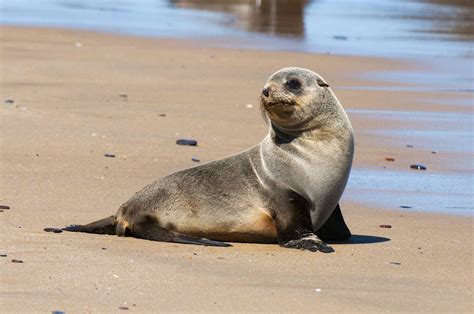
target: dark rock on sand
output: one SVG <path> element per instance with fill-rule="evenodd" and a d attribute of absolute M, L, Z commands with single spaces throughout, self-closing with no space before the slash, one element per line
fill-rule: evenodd
<path fill-rule="evenodd" d="M 420 164 L 414 164 L 410 166 L 411 169 L 422 170 L 426 170 L 428 169 L 424 166 Z"/>
<path fill-rule="evenodd" d="M 176 142 L 176 144 L 181 145 L 193 146 L 197 146 L 197 142 L 196 140 L 188 139 L 178 139 Z"/>

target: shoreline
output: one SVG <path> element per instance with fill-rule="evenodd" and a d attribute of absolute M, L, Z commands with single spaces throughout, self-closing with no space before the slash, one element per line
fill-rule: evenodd
<path fill-rule="evenodd" d="M 468 43 L 473 37 L 471 18 L 473 9 L 464 2 L 417 0 L 407 6 L 390 1 L 380 1 L 370 0 L 363 4 L 354 4 L 353 9 L 342 16 L 336 14 L 345 8 L 337 3 L 327 3 L 321 4 L 304 1 L 293 4 L 283 3 L 254 3 L 242 1 L 231 3 L 222 3 L 211 1 L 197 3 L 184 0 L 171 0 L 158 3 L 111 3 L 72 5 L 49 0 L 37 5 L 19 1 L 5 5 L 3 21 L 14 25 L 43 26 L 89 30 L 100 30 L 137 36 L 168 37 L 199 38 L 226 46 L 226 48 L 251 47 L 261 50 L 268 50 L 269 46 L 300 51 L 323 54 L 329 51 L 346 54 L 349 49 L 354 55 L 379 56 L 394 58 L 406 55 L 415 56 L 473 56 Z"/>
<path fill-rule="evenodd" d="M 350 113 L 354 110 L 430 110 L 442 115 L 448 111 L 464 113 L 460 106 L 448 107 L 452 95 L 433 92 L 374 91 L 345 89 L 340 86 L 391 86 L 390 82 L 374 82 L 360 77 L 361 73 L 375 71 L 409 71 L 413 65 L 397 61 L 372 58 L 198 47 L 179 41 L 128 37 L 79 31 L 1 26 L 0 31 L 2 67 L 0 96 L 2 147 L 0 169 L 2 176 L 0 203 L 11 207 L 0 214 L 2 225 L 1 272 L 0 302 L 7 312 L 60 310 L 75 312 L 91 311 L 116 312 L 121 305 L 137 311 L 197 311 L 313 311 L 317 308 L 323 311 L 468 311 L 472 310 L 472 216 L 384 209 L 371 203 L 351 201 L 343 194 L 342 211 L 354 236 L 354 243 L 334 244 L 335 254 L 320 254 L 280 248 L 276 245 L 236 244 L 228 249 L 180 245 L 109 236 L 67 233 L 53 234 L 41 231 L 45 227 L 89 222 L 111 214 L 134 193 L 154 180 L 177 170 L 197 165 L 190 159 L 197 156 L 202 163 L 238 152 L 259 142 L 267 132 L 256 102 L 262 84 L 272 72 L 290 63 L 314 69 L 325 77 L 349 114 L 356 133 L 357 146 L 354 168 L 399 171 L 410 171 L 407 165 L 420 162 L 427 164 L 429 173 L 470 172 L 469 151 L 451 151 L 441 144 L 424 139 L 421 146 L 415 132 L 411 137 L 418 143 L 405 143 L 406 133 L 389 141 L 381 129 L 430 130 L 434 122 L 417 117 L 397 119 Z M 197 148 L 175 146 L 176 138 L 193 138 L 199 141 Z M 440 132 L 453 126 L 451 119 L 435 123 Z M 369 193 L 385 195 L 383 186 L 369 189 Z M 431 98 L 446 100 L 436 107 L 431 107 Z M 400 190 L 397 198 L 388 198 L 394 206 L 400 206 Z M 116 154 L 115 158 L 104 158 L 105 153 Z M 23 264 L 11 263 L 12 259 L 24 260 Z M 394 157 L 396 162 L 387 162 L 384 157 Z M 406 193 L 416 199 L 416 192 Z M 379 228 L 388 223 L 392 228 Z"/>

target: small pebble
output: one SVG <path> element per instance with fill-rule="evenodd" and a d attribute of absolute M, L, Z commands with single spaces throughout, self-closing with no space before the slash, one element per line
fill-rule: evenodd
<path fill-rule="evenodd" d="M 114 154 L 107 153 L 103 155 L 106 157 L 114 158 L 117 156 Z"/>
<path fill-rule="evenodd" d="M 246 108 L 253 108 L 253 105 L 252 104 L 248 104 L 247 103 Z"/>
<path fill-rule="evenodd" d="M 120 97 L 124 98 L 128 98 L 128 95 L 126 94 L 119 94 Z"/>
<path fill-rule="evenodd" d="M 77 42 L 76 41 L 75 46 L 78 48 L 82 47 L 82 43 L 81 42 Z"/>
<path fill-rule="evenodd" d="M 437 152 L 436 151 L 432 151 L 431 154 L 437 154 Z"/>
<path fill-rule="evenodd" d="M 12 104 L 14 103 L 14 100 L 10 99 L 7 99 L 3 102 L 7 103 Z"/>
<path fill-rule="evenodd" d="M 166 117 L 166 114 L 162 113 L 157 116 L 163 117 Z"/>
<path fill-rule="evenodd" d="M 314 290 L 317 292 L 321 292 L 321 290 L 322 289 L 318 288 Z"/>
<path fill-rule="evenodd" d="M 411 170 L 412 169 L 421 170 L 426 170 L 428 169 L 424 166 L 420 164 L 412 164 L 414 165 L 410 165 Z"/>
<path fill-rule="evenodd" d="M 180 139 L 176 141 L 176 144 L 181 145 L 193 146 L 197 146 L 197 142 L 196 140 L 186 139 Z"/>
<path fill-rule="evenodd" d="M 391 227 L 393 226 L 384 224 L 379 226 L 381 228 L 393 228 Z"/>
<path fill-rule="evenodd" d="M 401 265 L 401 263 L 399 262 L 390 262 L 390 264 L 397 265 Z"/>
<path fill-rule="evenodd" d="M 54 311 L 52 311 L 51 314 L 65 314 L 65 312 L 64 311 L 56 310 Z"/>
<path fill-rule="evenodd" d="M 0 254 L 0 257 L 7 257 L 7 254 L 2 254 L 4 253 Z"/>
<path fill-rule="evenodd" d="M 395 159 L 391 157 L 386 157 L 385 160 L 387 161 L 391 161 L 391 162 L 395 161 Z"/>
<path fill-rule="evenodd" d="M 335 39 L 340 40 L 346 40 L 348 39 L 347 36 L 340 35 L 336 35 L 332 37 Z"/>
<path fill-rule="evenodd" d="M 401 205 L 400 208 L 404 208 L 406 209 L 413 208 L 411 206 Z"/>
<path fill-rule="evenodd" d="M 0 209 L 0 212 L 4 212 L 4 210 L 2 209 Z"/>
<path fill-rule="evenodd" d="M 102 250 L 107 250 L 107 248 L 103 247 L 102 246 Z"/>
<path fill-rule="evenodd" d="M 411 148 L 413 148 L 413 145 L 407 144 L 406 147 Z"/>
<path fill-rule="evenodd" d="M 119 309 L 122 310 L 128 310 L 130 309 L 126 306 L 120 306 Z"/>
<path fill-rule="evenodd" d="M 192 157 L 191 160 L 195 162 L 200 162 L 200 160 L 198 158 L 194 157 Z"/>
<path fill-rule="evenodd" d="M 12 259 L 11 262 L 14 263 L 23 263 L 23 260 L 16 259 Z"/>
<path fill-rule="evenodd" d="M 46 232 L 61 233 L 63 232 L 63 230 L 59 228 L 44 228 L 43 230 Z"/>
<path fill-rule="evenodd" d="M 6 210 L 10 209 L 10 207 L 6 205 L 0 205 L 0 209 L 2 209 Z"/>

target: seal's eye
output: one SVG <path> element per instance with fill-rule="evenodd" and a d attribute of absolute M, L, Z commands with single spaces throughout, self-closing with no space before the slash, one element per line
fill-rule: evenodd
<path fill-rule="evenodd" d="M 291 79 L 287 81 L 285 85 L 289 87 L 290 89 L 297 90 L 301 87 L 301 84 L 299 80 L 295 79 Z"/>

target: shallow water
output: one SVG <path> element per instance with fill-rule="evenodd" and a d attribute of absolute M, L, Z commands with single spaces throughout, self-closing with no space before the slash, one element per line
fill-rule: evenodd
<path fill-rule="evenodd" d="M 351 173 L 344 197 L 358 202 L 388 209 L 400 209 L 400 206 L 408 206 L 412 208 L 408 210 L 423 211 L 429 211 L 433 212 L 472 216 L 474 209 L 474 198 L 472 188 L 474 185 L 474 177 L 468 174 L 440 173 L 435 173 L 428 171 L 412 170 L 402 171 L 365 169 L 355 168 Z"/>
<path fill-rule="evenodd" d="M 225 45 L 253 47 L 259 49 L 275 49 L 360 55 L 403 56 L 412 55 L 427 56 L 473 56 L 472 43 L 474 36 L 474 5 L 468 1 L 390 0 L 367 0 L 355 1 L 333 0 L 293 0 L 289 1 L 269 0 L 170 0 L 166 1 L 146 0 L 35 0 L 2 1 L 1 23 L 9 24 L 43 25 L 109 31 L 139 35 L 166 37 L 182 37 L 215 39 Z"/>
<path fill-rule="evenodd" d="M 373 129 L 367 128 L 356 130 L 356 135 L 369 135 L 384 138 L 379 145 L 386 147 L 403 147 L 407 145 L 412 145 L 419 149 L 428 151 L 445 152 L 456 152 L 466 155 L 464 162 L 452 161 L 456 163 L 456 168 L 452 168 L 450 164 L 445 165 L 448 170 L 457 170 L 473 171 L 474 141 L 474 120 L 472 114 L 448 112 L 427 112 L 405 111 L 375 110 L 353 109 L 346 110 L 350 116 L 357 116 L 382 121 L 390 121 L 391 123 L 386 123 L 384 128 L 377 128 Z"/>
<path fill-rule="evenodd" d="M 474 215 L 474 120 L 472 114 L 448 112 L 428 112 L 352 109 L 347 111 L 351 118 L 362 117 L 379 121 L 386 121 L 384 128 L 356 128 L 356 137 L 364 135 L 378 138 L 379 147 L 388 150 L 394 147 L 414 149 L 424 152 L 426 171 L 409 169 L 410 164 L 405 164 L 406 170 L 353 168 L 344 197 L 359 202 L 390 209 L 398 209 L 402 206 L 411 206 L 412 210 L 441 212 L 455 214 Z M 443 171 L 435 171 L 430 161 L 442 163 Z M 413 164 L 418 162 L 414 159 Z"/>

